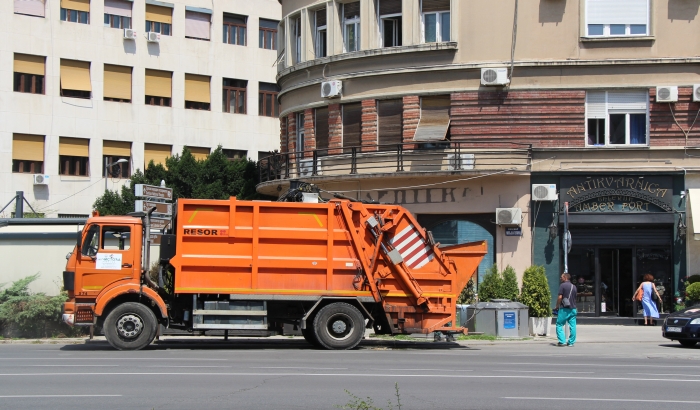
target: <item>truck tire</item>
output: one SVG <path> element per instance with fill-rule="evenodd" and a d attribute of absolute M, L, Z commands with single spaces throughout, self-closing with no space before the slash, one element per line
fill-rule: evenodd
<path fill-rule="evenodd" d="M 103 328 L 106 339 L 113 347 L 119 350 L 139 350 L 147 346 L 154 340 L 157 328 L 157 320 L 153 312 L 147 307 L 142 304 L 133 302 L 128 302 L 120 305 L 113 309 L 105 319 Z"/>
<path fill-rule="evenodd" d="M 357 346 L 363 338 L 365 321 L 363 316 L 357 308 L 347 303 L 336 302 L 323 307 L 316 315 L 313 322 L 313 330 L 316 338 L 321 347 L 331 350 L 344 350 L 351 349 Z"/>

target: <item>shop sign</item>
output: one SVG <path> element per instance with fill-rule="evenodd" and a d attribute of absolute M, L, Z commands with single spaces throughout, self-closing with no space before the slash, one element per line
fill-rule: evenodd
<path fill-rule="evenodd" d="M 673 212 L 672 199 L 672 176 L 593 176 L 587 177 L 562 177 L 560 183 L 560 203 L 569 202 L 569 212 L 618 212 L 633 213 L 656 212 Z"/>

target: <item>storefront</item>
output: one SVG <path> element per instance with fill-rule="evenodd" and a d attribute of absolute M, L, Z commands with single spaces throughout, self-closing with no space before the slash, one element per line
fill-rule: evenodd
<path fill-rule="evenodd" d="M 535 176 L 533 180 L 556 180 L 559 191 L 559 202 L 551 205 L 550 222 L 546 230 L 540 229 L 548 216 L 537 216 L 536 228 L 547 234 L 547 242 L 534 240 L 534 259 L 538 264 L 538 254 L 549 253 L 548 276 L 552 290 L 556 292 L 558 272 L 563 271 L 564 253 L 559 245 L 564 228 L 564 204 L 568 203 L 568 223 L 573 245 L 568 255 L 568 268 L 578 292 L 577 307 L 580 315 L 634 317 L 641 316 L 641 305 L 631 299 L 644 274 L 652 274 L 661 298 L 657 303 L 660 312 L 667 313 L 674 311 L 674 294 L 678 286 L 679 277 L 685 277 L 685 229 L 677 229 L 684 226 L 685 202 L 681 195 L 683 188 L 683 176 L 650 174 L 624 175 L 579 175 Z M 534 202 L 534 208 L 542 205 Z"/>

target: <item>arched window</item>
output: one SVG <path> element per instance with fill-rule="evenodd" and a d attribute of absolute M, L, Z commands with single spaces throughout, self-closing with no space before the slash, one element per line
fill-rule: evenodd
<path fill-rule="evenodd" d="M 487 271 L 494 263 L 495 243 L 493 235 L 487 229 L 476 223 L 464 220 L 453 220 L 444 221 L 435 226 L 430 229 L 433 234 L 434 240 L 442 245 L 449 245 L 486 240 L 487 242 L 488 251 L 478 268 L 478 277 L 480 283 Z"/>

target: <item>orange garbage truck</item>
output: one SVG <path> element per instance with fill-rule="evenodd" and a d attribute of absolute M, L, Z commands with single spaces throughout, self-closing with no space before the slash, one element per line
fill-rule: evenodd
<path fill-rule="evenodd" d="M 336 198 L 325 203 L 243 201 L 232 197 L 228 200 L 179 199 L 171 229 L 161 236 L 159 259 L 150 265 L 151 217 L 149 213 L 134 213 L 127 216 L 94 216 L 88 219 L 67 262 L 63 277 L 69 300 L 63 305 L 63 321 L 74 326 L 101 326 L 108 342 L 119 350 L 139 350 L 153 342 L 159 325 L 193 332 L 223 330 L 234 336 L 269 336 L 281 333 L 284 324 L 295 325 L 310 344 L 326 349 L 352 349 L 360 343 L 367 328 L 386 335 L 440 332 L 449 336 L 466 331 L 455 322 L 457 299 L 487 251 L 485 241 L 441 247 L 407 210 L 398 205 L 370 204 Z"/>

